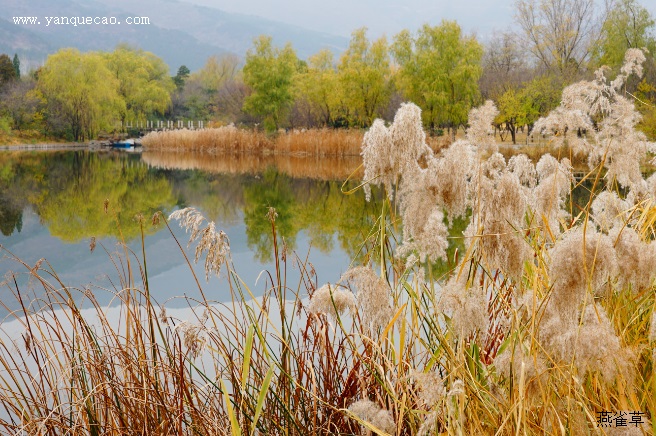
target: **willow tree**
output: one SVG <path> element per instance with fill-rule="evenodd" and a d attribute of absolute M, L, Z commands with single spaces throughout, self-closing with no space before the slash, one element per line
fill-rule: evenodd
<path fill-rule="evenodd" d="M 340 87 L 338 85 L 338 78 L 333 53 L 327 49 L 323 49 L 308 59 L 308 66 L 307 70 L 299 74 L 295 80 L 295 87 L 297 96 L 306 99 L 310 104 L 314 113 L 321 121 L 326 126 L 334 124 L 337 117 L 341 101 Z"/>
<path fill-rule="evenodd" d="M 107 66 L 118 83 L 118 93 L 125 103 L 124 109 L 120 114 L 121 120 L 124 124 L 127 120 L 143 120 L 156 113 L 163 114 L 171 103 L 170 93 L 174 90 L 175 86 L 169 74 L 169 68 L 163 60 L 152 53 L 130 47 L 126 45 L 119 45 L 113 52 L 105 54 L 105 59 Z"/>
<path fill-rule="evenodd" d="M 601 37 L 593 52 L 595 62 L 598 66 L 605 65 L 619 69 L 623 63 L 626 51 L 631 48 L 647 48 L 652 57 L 656 46 L 656 39 L 654 35 L 655 22 L 649 11 L 635 0 L 620 0 L 614 3 L 602 28 Z"/>
<path fill-rule="evenodd" d="M 63 125 L 54 127 L 66 130 L 75 141 L 94 137 L 99 130 L 113 128 L 119 113 L 125 110 L 125 103 L 117 93 L 119 82 L 107 67 L 105 60 L 101 54 L 93 52 L 83 54 L 76 49 L 68 48 L 49 56 L 38 77 L 38 87 L 47 101 L 48 109 L 48 122 L 52 125 L 58 119 Z"/>
<path fill-rule="evenodd" d="M 400 83 L 405 97 L 419 105 L 423 111 L 424 122 L 433 130 L 437 125 L 454 129 L 467 123 L 468 112 L 479 97 L 478 81 L 482 72 L 481 63 L 483 48 L 473 36 L 464 36 L 457 22 L 445 20 L 438 26 L 423 25 L 415 38 L 406 29 L 395 37 L 392 49 L 395 58 L 400 67 Z"/>
<path fill-rule="evenodd" d="M 387 41 L 384 37 L 372 42 L 367 39 L 366 34 L 367 28 L 360 28 L 353 32 L 348 48 L 342 55 L 338 68 L 339 79 L 344 97 L 344 102 L 349 113 L 349 117 L 353 123 L 362 126 L 369 126 L 377 116 L 379 116 L 389 101 L 391 91 L 390 82 L 391 74 L 389 58 L 389 49 Z"/>
<path fill-rule="evenodd" d="M 244 101 L 243 110 L 253 115 L 263 117 L 267 130 L 278 130 L 293 100 L 292 79 L 297 69 L 298 61 L 295 51 L 289 43 L 282 48 L 273 47 L 272 38 L 268 36 L 261 36 L 254 40 L 254 47 L 247 52 L 243 73 L 244 83 L 251 88 L 251 93 Z"/>

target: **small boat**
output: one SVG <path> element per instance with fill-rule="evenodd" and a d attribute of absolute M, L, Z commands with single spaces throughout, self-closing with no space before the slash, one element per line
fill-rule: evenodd
<path fill-rule="evenodd" d="M 140 147 L 142 143 L 138 140 L 133 139 L 135 138 L 129 138 L 127 139 L 120 140 L 112 142 L 112 146 L 113 148 L 122 149 L 130 149 L 136 147 Z"/>

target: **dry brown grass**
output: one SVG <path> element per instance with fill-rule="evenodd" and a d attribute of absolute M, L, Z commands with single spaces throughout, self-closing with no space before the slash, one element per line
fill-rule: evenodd
<path fill-rule="evenodd" d="M 294 155 L 308 154 L 318 156 L 359 156 L 363 137 L 363 132 L 359 130 L 329 129 L 311 129 L 300 131 L 296 130 L 283 134 L 278 135 L 274 140 L 273 145 L 275 153 Z"/>
<path fill-rule="evenodd" d="M 255 131 L 248 131 L 229 126 L 194 130 L 182 129 L 151 132 L 142 138 L 142 143 L 145 148 L 156 150 L 181 151 L 200 151 L 230 153 L 242 153 L 265 152 L 271 149 L 271 142 L 263 133 Z"/>
<path fill-rule="evenodd" d="M 267 155 L 339 157 L 360 155 L 364 131 L 353 129 L 322 129 L 294 130 L 287 132 L 280 132 L 272 136 L 268 136 L 259 131 L 240 129 L 233 126 L 221 126 L 223 127 L 192 130 L 187 129 L 151 132 L 141 140 L 145 148 L 152 151 L 201 152 L 220 154 L 244 154 Z M 451 142 L 449 136 L 427 137 L 427 144 L 436 152 L 448 146 Z"/>
<path fill-rule="evenodd" d="M 151 150 L 182 151 L 193 151 L 236 154 L 246 153 L 253 154 L 313 155 L 318 156 L 359 156 L 363 135 L 362 131 L 356 130 L 318 129 L 304 130 L 300 131 L 296 130 L 271 136 L 266 135 L 259 131 L 239 129 L 232 126 L 222 126 L 224 127 L 193 130 L 182 129 L 178 130 L 151 132 L 142 139 L 143 146 Z"/>

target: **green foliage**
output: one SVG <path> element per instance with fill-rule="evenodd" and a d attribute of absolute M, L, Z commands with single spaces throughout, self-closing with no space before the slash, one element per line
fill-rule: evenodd
<path fill-rule="evenodd" d="M 273 46 L 271 37 L 261 36 L 254 41 L 254 47 L 247 52 L 243 75 L 245 84 L 251 88 L 252 92 L 244 101 L 243 111 L 263 118 L 267 130 L 278 130 L 293 100 L 292 87 L 292 80 L 297 68 L 298 63 L 295 51 L 289 43 L 282 49 Z"/>
<path fill-rule="evenodd" d="M 656 85 L 648 82 L 648 81 L 644 79 L 637 85 L 636 96 L 638 100 L 636 105 L 641 113 L 642 119 L 638 125 L 638 129 L 645 133 L 650 141 L 656 141 Z"/>
<path fill-rule="evenodd" d="M 307 100 L 311 104 L 311 109 L 322 122 L 323 126 L 329 126 L 333 124 L 338 114 L 342 98 L 332 52 L 328 49 L 324 49 L 309 58 L 307 68 L 301 73 L 297 75 L 294 83 L 296 95 Z"/>
<path fill-rule="evenodd" d="M 600 40 L 594 47 L 593 56 L 594 63 L 596 67 L 604 65 L 617 69 L 623 64 L 625 51 L 630 48 L 647 48 L 651 54 L 656 50 L 656 42 L 653 32 L 655 22 L 649 11 L 636 0 L 620 0 L 613 3 L 613 7 L 610 11 L 607 19 L 604 23 Z"/>
<path fill-rule="evenodd" d="M 273 241 L 271 233 L 271 224 L 266 215 L 268 207 L 274 207 L 278 213 L 276 221 L 276 233 L 283 238 L 290 251 L 295 249 L 297 236 L 302 231 L 308 235 L 312 246 L 325 253 L 331 252 L 334 245 L 333 235 L 337 235 L 341 248 L 347 252 L 351 258 L 355 258 L 358 254 L 362 238 L 367 235 L 372 224 L 369 216 L 380 206 L 377 202 L 365 203 L 361 193 L 345 197 L 341 190 L 341 183 L 333 181 L 322 181 L 295 179 L 269 168 L 262 176 L 262 181 L 245 181 L 243 189 L 244 206 L 244 219 L 249 247 L 253 249 L 259 261 L 272 261 Z"/>
<path fill-rule="evenodd" d="M 66 128 L 75 141 L 93 137 L 100 129 L 112 129 L 118 115 L 126 112 L 125 103 L 118 94 L 119 80 L 107 67 L 104 57 L 100 54 L 91 52 L 83 54 L 75 49 L 63 49 L 49 56 L 39 75 L 38 86 L 48 103 L 51 125 L 59 117 L 63 128 Z M 54 125 L 55 130 L 61 126 Z"/>
<path fill-rule="evenodd" d="M 520 92 L 520 99 L 522 106 L 521 111 L 524 122 L 531 127 L 540 116 L 546 116 L 550 111 L 558 106 L 561 94 L 564 84 L 555 77 L 546 75 L 536 77 L 524 85 Z"/>
<path fill-rule="evenodd" d="M 52 235 L 68 242 L 75 242 L 93 237 L 122 237 L 129 240 L 139 236 L 140 224 L 134 219 L 139 213 L 149 217 L 158 210 L 172 209 L 176 202 L 170 182 L 162 174 L 156 174 L 145 165 L 116 156 L 85 152 L 62 152 L 45 154 L 21 155 L 3 161 L 0 168 L 7 168 L 7 172 L 0 171 L 0 215 L 12 216 L 15 228 L 24 207 L 31 206 Z M 105 200 L 109 200 L 107 212 L 103 207 Z"/>
<path fill-rule="evenodd" d="M 360 28 L 353 32 L 348 48 L 341 57 L 338 69 L 338 76 L 348 113 L 348 117 L 354 125 L 369 126 L 375 118 L 380 116 L 382 110 L 388 103 L 391 89 L 390 82 L 391 74 L 389 61 L 388 44 L 384 37 L 372 42 L 367 39 L 366 34 L 367 28 Z"/>
<path fill-rule="evenodd" d="M 12 121 L 10 117 L 3 116 L 5 117 L 0 117 L 0 132 L 5 132 L 3 133 L 9 134 L 11 131 L 11 127 Z"/>
<path fill-rule="evenodd" d="M 193 77 L 199 81 L 204 92 L 209 96 L 211 101 L 215 97 L 223 86 L 229 81 L 234 79 L 238 75 L 239 59 L 236 55 L 224 55 L 220 57 L 216 56 L 212 56 L 208 58 L 205 64 Z"/>
<path fill-rule="evenodd" d="M 15 78 L 16 78 L 16 71 L 12 62 L 8 55 L 4 54 L 0 54 L 0 89 Z"/>
<path fill-rule="evenodd" d="M 400 66 L 400 82 L 405 96 L 423 109 L 424 123 L 433 129 L 438 126 L 456 128 L 466 123 L 469 110 L 479 97 L 478 81 L 482 73 L 481 64 L 483 49 L 474 37 L 464 36 L 456 21 L 444 21 L 438 26 L 432 27 L 428 25 L 422 26 L 415 39 L 407 30 L 396 35 L 392 49 L 394 55 Z"/>
<path fill-rule="evenodd" d="M 0 97 L 0 113 L 4 113 L 12 119 L 12 128 L 19 131 L 26 129 L 39 129 L 43 127 L 41 121 L 45 103 L 42 93 L 36 88 L 36 84 L 31 78 L 27 78 L 21 81 L 15 81 L 7 86 L 3 91 Z"/>
<path fill-rule="evenodd" d="M 15 73 L 15 77 L 17 78 L 20 78 L 21 74 L 20 69 L 20 61 L 17 54 L 15 54 L 13 58 L 13 65 Z"/>
<path fill-rule="evenodd" d="M 182 89 L 180 88 L 184 87 L 185 82 L 189 76 L 190 72 L 190 70 L 184 65 L 183 65 L 179 67 L 179 68 L 176 75 L 172 79 L 177 89 Z"/>
<path fill-rule="evenodd" d="M 117 91 L 124 103 L 119 106 L 120 117 L 123 122 L 130 120 L 144 120 L 156 113 L 162 114 L 171 103 L 170 93 L 174 88 L 173 82 L 168 75 L 168 67 L 162 59 L 149 52 L 131 48 L 125 45 L 120 45 L 112 52 L 104 55 L 107 66 L 118 83 Z"/>
<path fill-rule="evenodd" d="M 495 121 L 498 124 L 504 124 L 506 128 L 511 134 L 513 144 L 516 144 L 516 135 L 517 129 L 525 125 L 532 126 L 538 118 L 545 115 L 558 105 L 560 89 L 556 81 L 547 77 L 536 77 L 519 89 L 510 88 L 503 94 L 499 98 L 497 102 L 499 113 Z"/>

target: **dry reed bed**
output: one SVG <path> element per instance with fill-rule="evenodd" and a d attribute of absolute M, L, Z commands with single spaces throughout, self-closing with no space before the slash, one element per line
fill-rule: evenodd
<path fill-rule="evenodd" d="M 350 177 L 359 179 L 362 175 L 361 161 L 360 157 L 343 157 L 327 156 L 320 158 L 313 156 L 257 155 L 249 154 L 227 155 L 187 152 L 145 151 L 142 155 L 142 161 L 151 166 L 157 168 L 186 170 L 187 169 L 195 169 L 215 173 L 238 174 L 260 174 L 270 167 L 276 168 L 280 172 L 295 178 L 306 178 L 320 180 L 345 180 Z"/>
<path fill-rule="evenodd" d="M 203 152 L 219 154 L 249 154 L 262 155 L 275 154 L 295 156 L 331 156 L 336 157 L 359 156 L 361 151 L 363 132 L 359 130 L 333 129 L 326 129 L 293 130 L 286 132 L 282 132 L 269 136 L 259 131 L 239 129 L 232 125 L 215 128 L 208 128 L 196 130 L 189 130 L 185 129 L 151 132 L 142 138 L 142 143 L 145 148 L 152 151 Z M 435 152 L 449 145 L 450 141 L 448 137 L 432 137 L 427 139 L 427 143 Z"/>
<path fill-rule="evenodd" d="M 270 136 L 258 131 L 239 129 L 231 125 L 217 128 L 210 128 L 195 130 L 176 130 L 152 132 L 146 135 L 142 140 L 143 146 L 150 150 L 183 151 L 192 151 L 231 154 L 275 154 L 329 156 L 359 156 L 363 132 L 355 130 L 317 129 L 299 131 L 295 130 Z"/>

